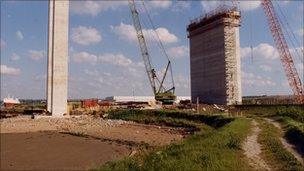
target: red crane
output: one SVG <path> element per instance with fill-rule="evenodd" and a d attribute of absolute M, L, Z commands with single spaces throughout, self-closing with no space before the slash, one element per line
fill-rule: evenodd
<path fill-rule="evenodd" d="M 284 37 L 284 36 L 283 32 L 279 23 L 278 17 L 277 17 L 272 3 L 271 0 L 261 0 L 261 3 L 265 13 L 267 17 L 268 22 L 270 26 L 270 29 L 276 45 L 276 47 L 279 53 L 281 61 L 283 65 L 289 84 L 293 91 L 294 95 L 296 95 L 298 102 L 303 103 L 304 103 L 304 93 L 302 84 L 300 78 L 296 69 L 287 43 Z"/>

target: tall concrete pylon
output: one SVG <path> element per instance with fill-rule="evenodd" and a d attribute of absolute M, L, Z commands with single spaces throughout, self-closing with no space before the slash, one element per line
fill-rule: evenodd
<path fill-rule="evenodd" d="M 49 0 L 49 4 L 48 37 L 48 59 L 47 82 L 47 111 L 51 113 L 54 117 L 61 117 L 67 113 L 67 89 L 68 67 L 68 32 L 69 10 L 69 1 L 53 0 Z"/>

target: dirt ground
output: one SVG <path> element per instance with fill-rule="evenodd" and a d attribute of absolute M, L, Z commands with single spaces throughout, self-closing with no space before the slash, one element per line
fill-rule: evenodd
<path fill-rule="evenodd" d="M 98 118 L 94 118 L 86 116 L 80 117 L 57 118 L 41 117 L 35 119 L 31 119 L 27 117 L 20 117 L 0 120 L 1 128 L 1 170 L 56 170 L 80 170 L 93 168 L 101 165 L 108 161 L 120 159 L 133 153 L 140 145 L 145 144 L 151 146 L 157 146 L 164 145 L 181 140 L 183 137 L 180 130 L 167 127 L 162 127 L 140 124 L 118 120 L 105 120 Z"/>
<path fill-rule="evenodd" d="M 90 138 L 86 138 L 63 134 L 55 132 L 32 132 L 30 133 L 7 133 L 1 134 L 1 170 L 68 170 L 83 170 L 93 168 L 103 164 L 108 161 L 120 159 L 128 155 L 132 150 L 126 146 L 108 142 L 104 142 Z"/>
<path fill-rule="evenodd" d="M 258 137 L 259 133 L 261 130 L 259 127 L 258 123 L 254 120 L 252 122 L 252 129 L 251 134 L 247 136 L 246 140 L 244 143 L 242 147 L 244 151 L 245 156 L 249 159 L 249 164 L 256 170 L 271 170 L 269 166 L 266 163 L 261 157 L 260 155 L 261 151 L 261 146 L 258 142 Z"/>

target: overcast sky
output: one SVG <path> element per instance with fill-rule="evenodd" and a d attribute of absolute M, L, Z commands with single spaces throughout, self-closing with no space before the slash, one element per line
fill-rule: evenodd
<path fill-rule="evenodd" d="M 96 97 L 100 98 L 113 95 L 141 95 L 152 95 L 152 91 L 149 85 L 140 53 L 127 1 L 117 1 L 113 2 L 101 1 L 75 1 L 70 3 L 69 34 L 69 69 L 68 98 L 85 98 Z M 47 29 L 48 1 L 1 1 L 1 99 L 9 95 L 20 98 L 45 98 L 47 62 Z M 242 24 L 240 31 L 242 70 L 242 87 L 243 95 L 259 95 L 292 94 L 289 86 L 269 29 L 265 15 L 258 1 L 241 1 L 240 6 L 242 13 Z M 158 32 L 172 60 L 173 69 L 177 95 L 190 95 L 189 54 L 189 46 L 186 29 L 190 20 L 216 8 L 221 3 L 217 1 L 154 1 L 146 3 Z M 303 64 L 299 56 L 295 56 L 295 48 L 303 48 L 303 1 L 289 1 L 277 2 L 273 3 L 282 20 L 285 16 L 299 43 L 296 47 L 290 46 L 298 72 L 303 81 Z M 146 16 L 143 12 L 140 2 L 138 6 L 153 64 L 157 70 L 161 71 L 165 67 L 166 61 L 162 55 L 153 38 L 153 32 Z M 285 15 L 283 16 L 279 13 L 278 4 Z M 251 45 L 253 47 L 251 59 Z"/>

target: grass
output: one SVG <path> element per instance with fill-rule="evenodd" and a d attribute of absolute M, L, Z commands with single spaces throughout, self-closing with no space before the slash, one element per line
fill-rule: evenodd
<path fill-rule="evenodd" d="M 258 140 L 262 147 L 262 155 L 265 160 L 271 166 L 276 170 L 302 170 L 304 169 L 294 156 L 285 149 L 282 144 L 279 138 L 280 136 L 281 138 L 281 132 L 271 124 L 268 123 L 262 120 L 260 125 L 262 130 L 258 138 Z"/>
<path fill-rule="evenodd" d="M 279 109 L 276 114 L 277 116 L 286 117 L 290 118 L 296 121 L 304 124 L 304 108 L 300 109 L 301 108 L 291 107 L 287 109 Z"/>
<path fill-rule="evenodd" d="M 189 136 L 184 140 L 178 143 L 163 147 L 159 147 L 149 153 L 141 153 L 134 157 L 128 157 L 119 161 L 110 162 L 93 170 L 248 170 L 250 168 L 243 156 L 243 152 L 241 149 L 241 142 L 245 139 L 250 128 L 249 120 L 243 118 L 233 119 L 220 116 L 212 116 L 196 115 L 176 112 L 148 111 L 119 112 L 110 112 L 109 118 L 116 119 L 132 120 L 141 123 L 166 124 L 170 123 L 176 126 L 181 126 L 185 125 L 199 128 L 199 131 L 194 134 Z"/>
<path fill-rule="evenodd" d="M 298 105 L 244 105 L 240 106 L 236 106 L 236 108 L 240 111 L 241 111 L 247 115 L 251 116 L 251 115 L 264 117 L 283 116 L 287 116 L 292 118 L 300 122 L 303 122 L 304 120 L 304 110 L 302 106 Z"/>
<path fill-rule="evenodd" d="M 133 121 L 140 123 L 149 124 L 163 125 L 176 127 L 180 127 L 193 128 L 193 129 L 198 128 L 201 123 L 203 123 L 215 128 L 221 127 L 235 119 L 231 118 L 228 118 L 221 115 L 210 115 L 194 114 L 176 111 L 151 110 L 114 110 L 109 112 L 108 118 L 111 119 L 119 119 Z"/>

